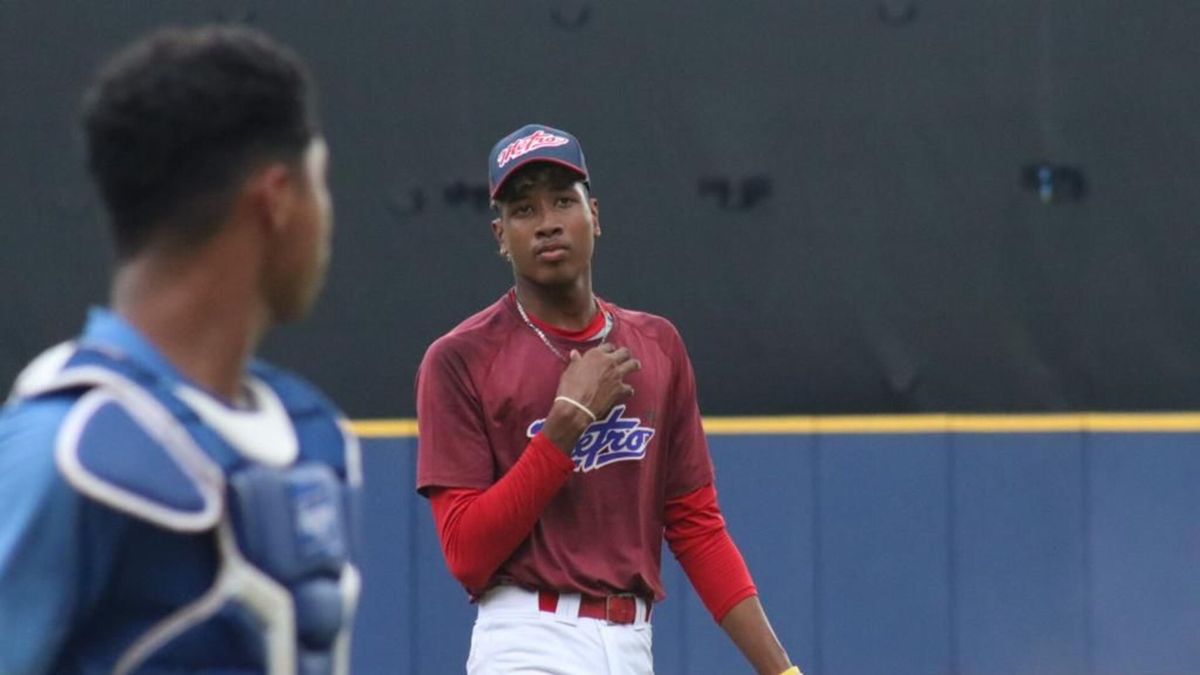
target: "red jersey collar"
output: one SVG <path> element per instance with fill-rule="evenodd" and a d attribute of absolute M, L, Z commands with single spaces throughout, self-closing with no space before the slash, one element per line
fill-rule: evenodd
<path fill-rule="evenodd" d="M 594 296 L 596 300 L 598 310 L 588 325 L 579 330 L 569 330 L 554 326 L 543 321 L 527 311 L 528 318 L 533 324 L 546 333 L 556 337 L 572 341 L 585 342 L 595 338 L 603 331 L 606 325 L 609 310 L 600 298 Z M 508 293 L 516 304 L 515 288 Z"/>

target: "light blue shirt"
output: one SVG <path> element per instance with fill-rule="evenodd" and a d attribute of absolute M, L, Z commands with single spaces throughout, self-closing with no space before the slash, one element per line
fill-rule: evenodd
<path fill-rule="evenodd" d="M 222 562 L 213 531 L 177 531 L 122 501 L 84 494 L 73 486 L 93 468 L 112 469 L 113 485 L 143 479 L 148 500 L 157 488 L 174 494 L 185 486 L 161 470 L 146 469 L 159 455 L 134 453 L 146 439 L 143 429 L 119 426 L 66 436 L 72 447 L 60 452 L 58 437 L 66 420 L 80 420 L 70 412 L 81 395 L 78 389 L 37 394 L 38 383 L 26 382 L 31 393 L 0 410 L 0 675 L 90 675 L 108 671 L 137 644 L 157 643 L 150 652 L 138 655 L 140 672 L 262 675 L 267 667 L 258 628 L 237 611 L 243 600 L 230 595 L 228 607 L 208 607 L 195 601 L 211 591 Z M 223 512 L 231 525 L 271 534 L 248 538 L 247 557 L 293 591 L 329 583 L 327 565 L 347 561 L 341 525 L 317 533 L 292 524 L 294 509 L 336 505 L 351 497 L 345 463 L 347 441 L 338 424 L 338 412 L 304 382 L 267 364 L 251 364 L 250 371 L 275 392 L 298 439 L 299 465 L 284 476 L 259 474 L 205 422 L 166 410 L 221 469 L 245 478 L 243 491 L 234 497 L 263 497 L 268 507 L 236 516 Z M 76 363 L 85 367 L 110 368 L 129 387 L 144 387 L 144 396 L 162 396 L 180 382 L 195 388 L 135 329 L 111 311 L 92 309 L 78 345 L 89 348 Z M 305 476 L 329 477 L 327 472 L 313 471 L 312 463 L 320 463 L 337 472 L 336 484 L 320 483 L 328 500 L 307 507 L 296 498 L 271 499 L 281 485 L 307 485 Z M 317 602 L 294 604 L 315 625 L 340 612 L 322 595 Z M 57 455 L 81 460 L 82 439 L 89 441 L 90 465 L 72 464 L 70 483 L 57 465 Z M 170 634 L 168 623 L 182 613 L 197 620 L 180 633 Z M 328 630 L 348 631 L 348 625 L 340 622 Z M 129 516 L 105 504 L 128 507 Z M 335 512 L 329 522 L 342 522 Z"/>
<path fill-rule="evenodd" d="M 109 576 L 121 531 L 130 523 L 129 518 L 80 495 L 61 476 L 55 462 L 55 445 L 60 425 L 76 399 L 73 393 L 13 402 L 0 411 L 0 627 L 0 675 L 20 675 L 48 672 L 66 641 L 99 597 Z M 106 309 L 92 309 L 80 340 L 120 351 L 154 371 L 178 379 L 180 374 L 124 320 Z"/>

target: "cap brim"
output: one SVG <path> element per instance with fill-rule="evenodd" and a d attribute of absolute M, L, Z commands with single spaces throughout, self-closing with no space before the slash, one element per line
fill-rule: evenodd
<path fill-rule="evenodd" d="M 586 171 L 580 167 L 568 161 L 551 157 L 529 157 L 517 161 L 514 165 L 507 170 L 502 180 L 492 189 L 490 197 L 493 201 L 498 193 L 508 181 L 511 176 L 521 168 L 529 164 L 539 162 L 556 164 L 568 168 L 579 174 L 585 181 L 589 179 Z"/>

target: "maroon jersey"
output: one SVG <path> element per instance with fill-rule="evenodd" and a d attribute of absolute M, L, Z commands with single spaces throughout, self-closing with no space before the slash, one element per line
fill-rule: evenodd
<path fill-rule="evenodd" d="M 643 367 L 624 379 L 636 392 L 587 429 L 573 450 L 575 472 L 541 515 L 530 535 L 500 567 L 488 585 L 510 583 L 529 588 L 604 595 L 624 591 L 663 598 L 660 568 L 665 500 L 687 494 L 713 481 L 712 467 L 695 396 L 694 375 L 682 341 L 673 324 L 657 316 L 604 304 L 614 320 L 606 341 L 629 349 Z M 419 441 L 416 488 L 422 492 L 431 487 L 487 489 L 513 466 L 549 411 L 565 364 L 520 317 L 511 292 L 433 343 L 422 360 L 417 383 Z M 563 354 L 596 346 L 546 334 Z"/>

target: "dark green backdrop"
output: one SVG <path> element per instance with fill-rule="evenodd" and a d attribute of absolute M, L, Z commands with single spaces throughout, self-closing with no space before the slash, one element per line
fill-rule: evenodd
<path fill-rule="evenodd" d="M 1198 242 L 1200 139 L 1200 10 L 1186 2 L 873 0 L 651 3 L 550 0 L 485 3 L 377 0 L 352 4 L 305 2 L 0 2 L 0 378 L 8 380 L 39 349 L 76 331 L 86 304 L 104 300 L 108 262 L 102 220 L 84 177 L 74 121 L 80 91 L 104 54 L 151 26 L 212 20 L 252 22 L 290 43 L 309 58 L 321 84 L 339 227 L 329 287 L 311 322 L 274 334 L 264 349 L 269 358 L 302 369 L 356 417 L 410 416 L 414 370 L 427 343 L 508 288 L 508 273 L 493 251 L 483 194 L 485 154 L 494 140 L 525 121 L 565 127 L 582 138 L 603 206 L 596 289 L 617 303 L 666 315 L 679 325 L 696 361 L 704 410 L 710 414 L 951 410 L 1195 409 L 1200 406 Z M 1083 199 L 1045 202 L 1022 184 L 1024 167 L 1042 161 L 1074 169 L 1058 189 L 1083 184 Z"/>

